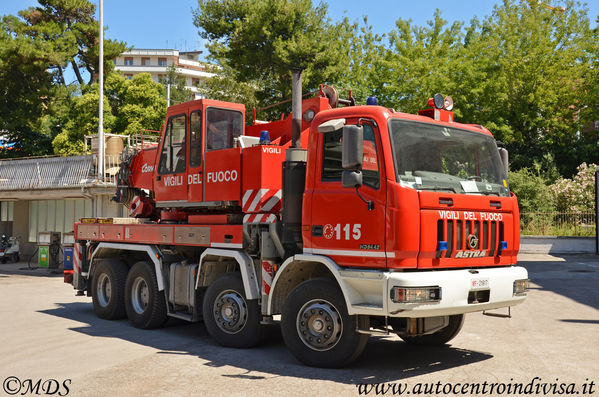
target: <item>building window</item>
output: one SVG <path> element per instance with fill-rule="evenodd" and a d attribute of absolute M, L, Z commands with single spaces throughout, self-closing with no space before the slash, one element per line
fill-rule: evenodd
<path fill-rule="evenodd" d="M 143 66 L 150 66 L 150 58 L 146 57 L 143 57 L 141 60 L 142 67 Z"/>
<path fill-rule="evenodd" d="M 158 66 L 162 66 L 163 67 L 167 66 L 167 62 L 166 58 L 158 58 Z"/>
<path fill-rule="evenodd" d="M 125 74 L 125 78 L 129 80 L 131 80 L 133 76 L 132 74 Z"/>
<path fill-rule="evenodd" d="M 192 86 L 198 86 L 200 81 L 200 79 L 198 78 L 192 78 Z"/>
<path fill-rule="evenodd" d="M 125 66 L 133 66 L 133 58 L 131 57 L 125 57 L 125 58 L 124 62 Z"/>
<path fill-rule="evenodd" d="M 37 237 L 39 232 L 61 232 L 61 237 L 66 233 L 74 232 L 74 222 L 78 222 L 80 218 L 92 216 L 92 204 L 90 199 L 66 199 L 64 200 L 41 200 L 29 202 L 29 242 L 37 242 Z"/>
<path fill-rule="evenodd" d="M 0 202 L 0 221 L 5 222 L 9 222 L 13 221 L 14 203 L 15 202 L 9 201 L 3 201 L 5 202 Z"/>

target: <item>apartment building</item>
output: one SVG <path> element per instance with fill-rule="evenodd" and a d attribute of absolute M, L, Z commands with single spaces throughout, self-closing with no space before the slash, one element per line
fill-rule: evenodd
<path fill-rule="evenodd" d="M 158 82 L 161 78 L 165 78 L 169 67 L 175 65 L 177 73 L 185 78 L 185 84 L 194 94 L 196 100 L 201 98 L 196 85 L 201 81 L 215 75 L 206 70 L 206 65 L 198 60 L 201 51 L 180 51 L 172 49 L 134 49 L 125 52 L 115 59 L 115 69 L 122 72 L 128 79 L 139 73 L 150 73 L 153 79 Z"/>

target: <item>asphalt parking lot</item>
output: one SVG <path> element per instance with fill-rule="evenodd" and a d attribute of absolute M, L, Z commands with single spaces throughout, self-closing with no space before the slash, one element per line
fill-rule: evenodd
<path fill-rule="evenodd" d="M 134 328 L 125 320 L 112 322 L 99 319 L 94 315 L 90 298 L 76 296 L 70 286 L 63 284 L 61 274 L 51 274 L 46 270 L 21 270 L 26 264 L 0 264 L 0 379 L 3 383 L 3 393 L 13 393 L 19 384 L 18 396 L 27 389 L 28 383 L 59 387 L 56 395 L 92 396 L 103 395 L 120 396 L 141 395 L 253 396 L 358 395 L 365 387 L 358 384 L 385 384 L 389 396 L 404 384 L 413 395 L 450 394 L 471 395 L 472 385 L 487 383 L 486 392 L 477 395 L 517 395 L 526 393 L 513 392 L 517 384 L 532 385 L 530 390 L 548 394 L 572 391 L 584 395 L 599 391 L 599 255 L 557 257 L 546 255 L 522 255 L 519 262 L 529 270 L 531 289 L 525 303 L 512 309 L 512 319 L 484 316 L 480 313 L 468 314 L 462 332 L 447 347 L 425 348 L 407 345 L 397 337 L 371 337 L 363 354 L 350 368 L 331 370 L 316 369 L 300 365 L 288 351 L 276 331 L 265 346 L 248 350 L 239 350 L 220 347 L 211 340 L 202 324 L 190 324 L 172 321 L 164 329 L 145 331 Z M 438 392 L 424 393 L 424 386 L 438 384 Z"/>

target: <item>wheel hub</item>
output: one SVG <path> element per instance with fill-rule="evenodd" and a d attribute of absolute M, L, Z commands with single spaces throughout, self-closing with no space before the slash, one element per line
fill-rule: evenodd
<path fill-rule="evenodd" d="M 131 298 L 132 306 L 137 314 L 143 314 L 148 306 L 149 302 L 149 291 L 148 286 L 145 280 L 141 277 L 137 277 L 134 281 L 131 291 Z"/>
<path fill-rule="evenodd" d="M 306 303 L 298 313 L 296 325 L 299 336 L 303 343 L 312 349 L 318 351 L 325 351 L 334 347 L 339 341 L 342 335 L 343 325 L 338 311 L 334 305 L 327 301 L 323 300 L 313 300 Z"/>
<path fill-rule="evenodd" d="M 101 273 L 98 278 L 97 285 L 97 289 L 98 293 L 97 294 L 98 302 L 100 306 L 105 307 L 109 304 L 111 295 L 111 283 L 109 278 L 106 273 Z"/>
<path fill-rule="evenodd" d="M 227 290 L 220 293 L 215 300 L 213 309 L 214 313 L 214 317 L 217 325 L 221 330 L 227 333 L 232 334 L 239 332 L 245 325 L 248 317 L 247 312 L 247 305 L 243 297 L 235 291 L 231 290 Z"/>

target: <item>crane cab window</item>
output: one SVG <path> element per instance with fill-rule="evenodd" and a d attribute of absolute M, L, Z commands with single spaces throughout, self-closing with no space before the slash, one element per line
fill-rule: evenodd
<path fill-rule="evenodd" d="M 201 111 L 193 111 L 190 116 L 190 166 L 195 167 L 200 166 L 202 161 L 202 142 L 201 133 L 202 129 L 201 116 Z"/>
<path fill-rule="evenodd" d="M 186 147 L 185 143 L 186 127 L 186 117 L 184 114 L 169 118 L 165 131 L 164 141 L 160 158 L 159 169 L 159 174 L 168 174 L 184 172 L 186 168 Z"/>
<path fill-rule="evenodd" d="M 206 150 L 208 151 L 232 148 L 234 143 L 234 138 L 238 137 L 242 134 L 243 122 L 243 117 L 241 112 L 232 110 L 213 108 L 206 109 Z"/>
<path fill-rule="evenodd" d="M 342 128 L 331 132 L 323 133 L 323 158 L 322 181 L 341 181 L 341 176 L 343 171 L 342 164 Z M 380 184 L 380 176 L 378 162 L 377 149 L 375 135 L 372 125 L 367 123 L 363 124 L 364 129 L 363 158 L 363 166 L 362 171 L 364 184 L 378 190 Z"/>

